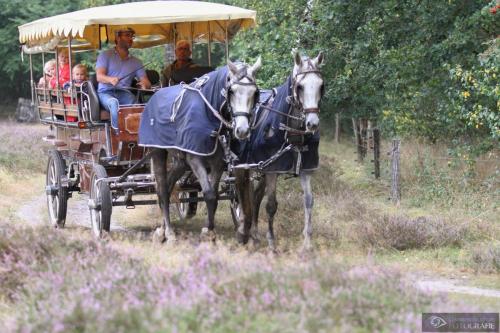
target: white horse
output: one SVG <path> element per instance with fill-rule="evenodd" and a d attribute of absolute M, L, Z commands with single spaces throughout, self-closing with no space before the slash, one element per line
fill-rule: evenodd
<path fill-rule="evenodd" d="M 303 199 L 304 209 L 303 249 L 311 249 L 313 196 L 311 185 L 311 175 L 318 166 L 318 153 L 319 133 L 316 133 L 319 127 L 319 105 L 324 89 L 324 83 L 319 68 L 325 60 L 321 51 L 316 58 L 312 59 L 306 57 L 302 58 L 298 53 L 294 53 L 294 67 L 291 75 L 284 85 L 274 89 L 276 95 L 260 107 L 256 122 L 258 124 L 252 133 L 253 147 L 253 153 L 267 151 L 267 156 L 248 161 L 255 164 L 260 163 L 260 171 L 263 175 L 258 182 L 255 188 L 253 197 L 240 202 L 239 208 L 244 215 L 248 214 L 251 205 L 252 225 L 252 237 L 258 241 L 258 219 L 260 207 L 263 197 L 267 196 L 266 208 L 268 223 L 267 240 L 270 248 L 275 251 L 275 239 L 273 227 L 274 218 L 278 205 L 276 198 L 276 189 L 278 174 L 283 173 L 293 173 L 299 175 L 304 195 Z M 289 170 L 289 165 L 284 169 L 274 165 L 287 156 L 294 156 L 293 170 Z M 237 182 L 248 186 L 250 172 L 239 172 L 237 176 Z M 274 117 L 278 117 L 274 123 L 268 123 L 260 117 Z M 255 141 L 260 132 L 266 139 L 260 143 Z"/>

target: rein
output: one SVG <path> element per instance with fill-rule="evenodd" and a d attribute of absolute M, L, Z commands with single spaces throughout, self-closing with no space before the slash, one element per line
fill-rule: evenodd
<path fill-rule="evenodd" d="M 231 129 L 233 128 L 232 124 L 225 120 L 217 110 L 213 108 L 213 107 L 206 98 L 203 94 L 200 89 L 196 88 L 184 83 L 181 83 L 182 88 L 188 90 L 194 91 L 198 93 L 217 119 L 227 127 Z"/>
<path fill-rule="evenodd" d="M 221 114 L 219 111 L 214 108 L 206 98 L 201 91 L 201 87 L 208 81 L 208 76 L 205 75 L 195 81 L 192 85 L 184 83 L 180 83 L 182 89 L 193 91 L 198 93 L 204 102 L 208 107 L 211 111 L 214 116 L 229 129 L 233 129 L 234 127 L 232 123 L 227 121 Z M 233 82 L 229 80 L 228 81 L 225 88 L 222 93 L 226 100 L 223 104 L 224 105 L 229 97 L 230 86 L 234 85 L 251 86 L 257 86 L 254 80 L 248 76 L 245 68 L 245 73 L 242 75 L 238 75 L 238 81 Z M 250 114 L 245 112 L 231 112 L 229 103 L 227 103 L 230 114 L 234 117 L 239 116 L 250 116 Z M 250 82 L 242 82 L 240 81 L 246 77 Z"/>

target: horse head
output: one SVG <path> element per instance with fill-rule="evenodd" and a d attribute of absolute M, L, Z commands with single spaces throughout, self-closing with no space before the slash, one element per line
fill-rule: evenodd
<path fill-rule="evenodd" d="M 324 83 L 319 68 L 323 63 L 324 57 L 321 51 L 316 58 L 312 59 L 306 57 L 302 57 L 298 52 L 294 52 L 293 55 L 295 64 L 292 73 L 292 88 L 294 103 L 297 108 L 303 113 L 306 132 L 312 132 L 316 131 L 319 125 L 319 103 L 323 94 L 324 88 Z"/>
<path fill-rule="evenodd" d="M 258 100 L 258 88 L 256 82 L 255 74 L 261 66 L 261 59 L 260 56 L 252 67 L 244 63 L 233 63 L 228 60 L 228 64 L 227 91 L 227 101 L 232 120 L 233 132 L 235 137 L 239 140 L 245 139 L 249 136 L 251 119 L 253 116 L 255 104 Z"/>

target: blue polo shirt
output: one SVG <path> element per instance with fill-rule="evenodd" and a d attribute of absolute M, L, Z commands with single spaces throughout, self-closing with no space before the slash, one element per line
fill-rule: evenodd
<path fill-rule="evenodd" d="M 107 50 L 100 53 L 97 59 L 96 68 L 105 68 L 107 76 L 119 77 L 120 78 L 124 77 L 121 81 L 119 81 L 116 87 L 121 88 L 129 88 L 134 77 L 141 78 L 146 75 L 142 62 L 137 58 L 131 55 L 129 55 L 126 59 L 122 60 L 114 47 L 113 49 Z M 112 85 L 107 83 L 98 83 L 98 92 L 103 92 L 116 88 Z M 123 76 L 128 75 L 127 77 Z"/>

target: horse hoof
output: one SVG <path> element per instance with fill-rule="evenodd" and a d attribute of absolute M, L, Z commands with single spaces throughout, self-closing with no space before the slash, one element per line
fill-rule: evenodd
<path fill-rule="evenodd" d="M 300 250 L 299 253 L 299 257 L 301 257 L 303 259 L 310 259 L 313 257 L 314 253 L 314 248 L 310 245 L 303 245 Z"/>
<path fill-rule="evenodd" d="M 160 244 L 164 242 L 166 240 L 164 231 L 162 229 L 158 228 L 157 228 L 153 234 L 153 242 L 156 243 Z"/>
<path fill-rule="evenodd" d="M 252 239 L 253 243 L 255 246 L 259 246 L 261 242 L 260 238 L 258 234 L 254 234 L 249 237 Z"/>
<path fill-rule="evenodd" d="M 247 244 L 249 239 L 250 238 L 248 234 L 243 234 L 239 232 L 236 232 L 236 236 L 238 243 L 243 244 Z"/>
<path fill-rule="evenodd" d="M 268 248 L 268 255 L 273 258 L 279 256 L 280 254 L 279 250 L 273 245 L 271 247 L 271 244 Z"/>
<path fill-rule="evenodd" d="M 214 230 L 209 230 L 208 228 L 204 227 L 201 232 L 200 237 L 201 241 L 204 242 L 215 242 L 216 240 L 216 234 Z"/>

